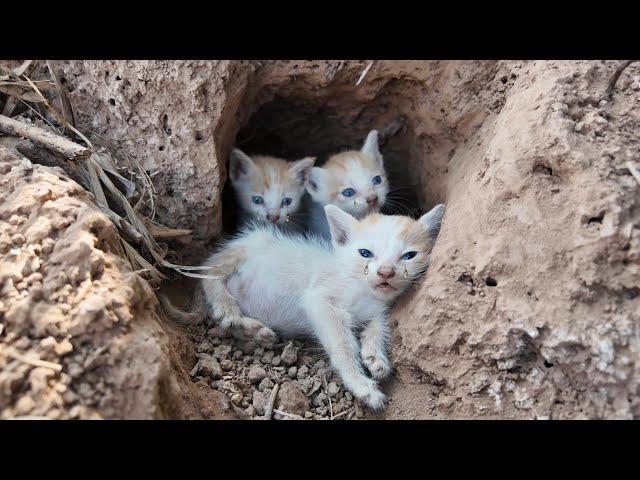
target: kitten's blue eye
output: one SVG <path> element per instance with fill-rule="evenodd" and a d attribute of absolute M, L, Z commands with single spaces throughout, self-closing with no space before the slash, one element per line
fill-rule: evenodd
<path fill-rule="evenodd" d="M 288 197 L 284 197 L 282 201 L 282 206 L 287 206 L 291 205 L 292 201 L 292 199 Z"/>
<path fill-rule="evenodd" d="M 374 185 L 378 185 L 382 183 L 382 179 L 380 175 L 373 177 L 372 182 Z"/>
<path fill-rule="evenodd" d="M 369 258 L 373 257 L 373 253 L 370 251 L 366 249 L 359 249 L 359 252 L 363 258 Z"/>
<path fill-rule="evenodd" d="M 417 255 L 417 252 L 413 251 L 409 252 L 408 252 L 402 255 L 401 259 L 404 260 L 409 260 L 413 258 Z"/>
<path fill-rule="evenodd" d="M 346 197 L 352 197 L 354 194 L 355 196 L 355 190 L 352 188 L 347 188 L 342 191 L 342 195 Z"/>
<path fill-rule="evenodd" d="M 254 204 L 258 205 L 262 205 L 264 202 L 264 201 L 263 197 L 259 196 L 252 196 L 252 200 Z"/>

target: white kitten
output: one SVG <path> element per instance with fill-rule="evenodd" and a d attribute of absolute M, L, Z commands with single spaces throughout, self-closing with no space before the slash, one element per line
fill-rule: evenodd
<path fill-rule="evenodd" d="M 331 236 L 324 209 L 325 205 L 334 205 L 349 213 L 357 218 L 361 218 L 371 212 L 378 212 L 385 202 L 389 189 L 388 179 L 384 168 L 383 159 L 378 146 L 378 134 L 377 130 L 372 130 L 368 135 L 361 150 L 346 151 L 330 157 L 323 167 L 314 167 L 311 171 L 309 182 L 307 188 L 312 200 L 309 207 L 309 230 L 327 239 Z"/>
<path fill-rule="evenodd" d="M 312 336 L 317 338 L 326 350 L 333 366 L 351 392 L 372 408 L 382 408 L 386 397 L 379 389 L 376 381 L 389 376 L 392 368 L 387 356 L 387 312 L 394 300 L 427 268 L 430 254 L 444 211 L 444 205 L 439 205 L 417 220 L 404 216 L 386 216 L 376 212 L 360 220 L 332 205 L 325 207 L 333 247 L 324 241 L 299 235 L 286 235 L 271 225 L 257 225 L 247 229 L 203 263 L 213 267 L 208 272 L 220 279 L 203 279 L 201 284 L 208 312 L 223 328 L 234 327 L 268 344 L 277 340 L 272 328 L 284 337 Z M 364 374 L 361 361 L 371 373 L 373 380 Z M 355 331 L 361 331 L 359 344 Z"/>
<path fill-rule="evenodd" d="M 237 148 L 231 152 L 229 168 L 229 177 L 236 193 L 237 201 L 241 208 L 240 219 L 240 224 L 256 221 L 268 222 L 279 225 L 294 228 L 303 226 L 303 220 L 296 217 L 300 214 L 301 198 L 304 193 L 315 158 L 309 157 L 293 162 L 269 156 L 256 156 L 250 157 Z"/>

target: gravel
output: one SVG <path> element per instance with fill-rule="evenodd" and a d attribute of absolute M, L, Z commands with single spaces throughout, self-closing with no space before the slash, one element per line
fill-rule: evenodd
<path fill-rule="evenodd" d="M 356 418 L 358 412 L 353 397 L 344 387 L 339 377 L 335 374 L 322 350 L 315 344 L 308 344 L 297 339 L 267 350 L 250 342 L 241 343 L 217 327 L 213 328 L 196 327 L 194 334 L 198 337 L 194 366 L 190 373 L 194 382 L 203 381 L 212 388 L 224 393 L 228 400 L 227 408 L 232 409 L 240 418 L 257 419 L 265 418 L 272 392 L 278 384 L 278 389 L 270 418 L 276 420 L 307 419 L 331 419 L 332 410 L 334 416 L 345 411 L 337 420 Z M 331 399 L 332 409 L 328 407 Z"/>

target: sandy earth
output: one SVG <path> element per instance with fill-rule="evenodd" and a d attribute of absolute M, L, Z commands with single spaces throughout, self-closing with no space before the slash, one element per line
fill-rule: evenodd
<path fill-rule="evenodd" d="M 382 148 L 405 209 L 427 209 L 442 200 L 448 207 L 428 275 L 393 308 L 393 359 L 398 373 L 385 387 L 392 402 L 384 412 L 368 418 L 637 418 L 640 414 L 638 395 L 640 340 L 640 186 L 626 167 L 627 161 L 640 168 L 639 128 L 640 66 L 632 64 L 621 77 L 612 100 L 602 98 L 616 61 L 462 62 L 376 61 L 359 85 L 355 85 L 368 61 L 229 62 L 104 61 L 63 63 L 65 83 L 69 87 L 78 125 L 110 138 L 143 164 L 156 185 L 156 220 L 173 227 L 194 228 L 194 240 L 170 245 L 184 261 L 198 261 L 233 217 L 233 207 L 223 187 L 226 176 L 224 160 L 234 142 L 248 151 L 275 150 L 294 158 L 302 153 L 323 156 L 342 147 L 358 145 L 371 128 L 380 128 L 403 114 L 403 127 Z M 164 319 L 151 287 L 134 274 L 123 259 L 114 226 L 95 206 L 94 198 L 60 172 L 27 161 L 9 150 L 0 150 L 0 418 L 31 415 L 55 418 L 230 418 L 238 412 L 211 376 L 190 374 L 205 351 L 203 329 L 183 329 Z"/>

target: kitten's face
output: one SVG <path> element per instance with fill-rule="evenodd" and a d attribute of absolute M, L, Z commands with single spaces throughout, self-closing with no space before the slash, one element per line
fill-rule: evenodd
<path fill-rule="evenodd" d="M 369 133 L 361 150 L 344 152 L 331 157 L 322 168 L 318 167 L 313 167 L 307 188 L 313 200 L 323 205 L 334 205 L 360 219 L 370 212 L 378 212 L 386 200 L 389 189 L 388 180 L 384 168 L 383 159 L 378 147 L 378 132 L 374 130 Z"/>
<path fill-rule="evenodd" d="M 404 216 L 374 213 L 359 220 L 332 206 L 326 206 L 325 210 L 331 231 L 332 242 L 340 259 L 349 271 L 353 278 L 366 284 L 376 297 L 386 302 L 391 302 L 399 295 L 418 277 L 426 270 L 431 250 L 437 236 L 445 208 L 441 203 L 417 220 Z"/>
<path fill-rule="evenodd" d="M 249 157 L 238 149 L 234 149 L 230 156 L 229 176 L 241 207 L 255 219 L 281 225 L 287 221 L 288 216 L 293 216 L 299 210 L 301 198 L 305 191 L 311 169 L 315 159 L 310 157 L 294 162 L 289 162 L 274 157 L 262 156 Z"/>

